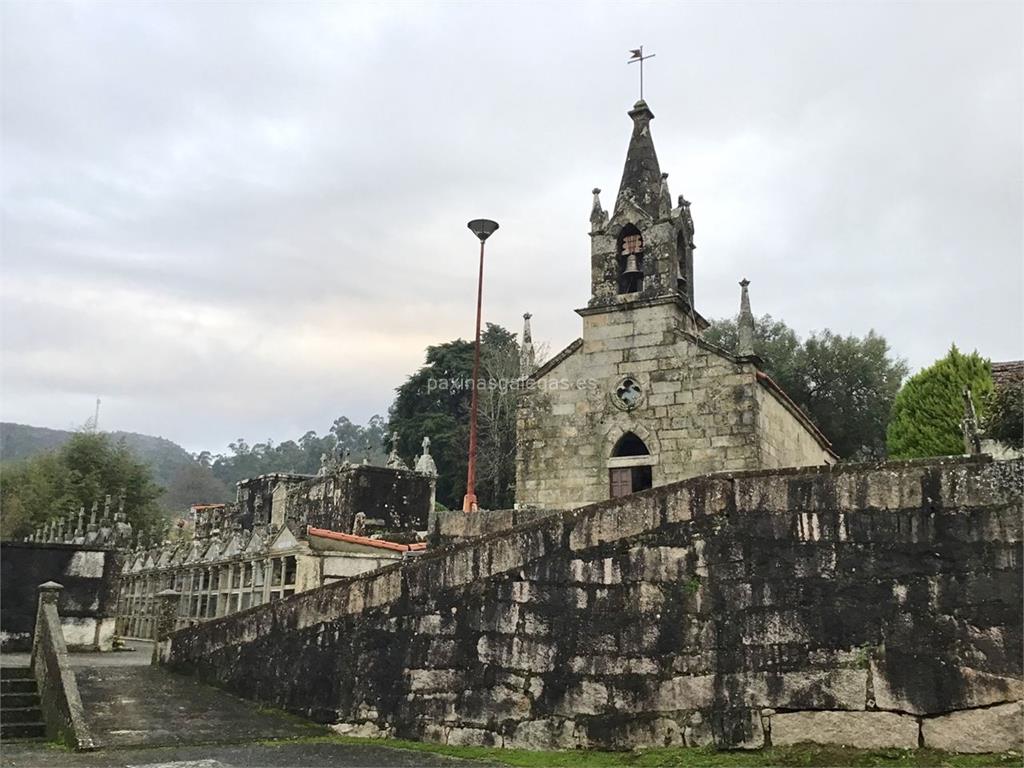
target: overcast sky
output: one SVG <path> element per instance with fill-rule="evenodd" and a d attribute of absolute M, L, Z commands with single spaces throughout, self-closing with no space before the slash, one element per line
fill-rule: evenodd
<path fill-rule="evenodd" d="M 915 370 L 942 356 L 952 342 L 998 360 L 1022 354 L 1022 5 L 1018 3 L 546 4 L 7 2 L 2 11 L 2 419 L 65 429 L 82 424 L 102 397 L 101 427 L 163 435 L 193 450 L 221 450 L 234 438 L 286 440 L 313 428 L 322 434 L 339 414 L 360 422 L 389 408 L 394 388 L 422 363 L 425 346 L 473 333 L 477 243 L 464 226 L 468 218 L 494 217 L 502 227 L 488 244 L 484 318 L 519 331 L 523 311 L 532 311 L 535 337 L 556 351 L 580 334 L 578 308 L 589 299 L 589 190 L 602 186 L 606 208 L 614 200 L 631 126 L 626 113 L 637 96 L 637 66 L 626 64 L 629 49 L 642 44 L 657 56 L 645 68 L 645 96 L 656 116 L 651 130 L 672 194 L 689 198 L 696 227 L 695 304 L 709 318 L 737 312 L 740 277 L 749 277 L 754 310 L 784 319 L 802 334 L 825 328 L 848 334 L 879 330 Z"/>

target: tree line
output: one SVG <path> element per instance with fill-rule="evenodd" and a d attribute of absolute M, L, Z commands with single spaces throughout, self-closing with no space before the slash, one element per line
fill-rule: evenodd
<path fill-rule="evenodd" d="M 70 440 L 54 451 L 45 452 L 21 461 L 4 463 L 0 468 L 0 538 L 9 539 L 28 535 L 54 517 L 73 514 L 84 508 L 87 522 L 95 504 L 102 514 L 107 495 L 111 497 L 115 511 L 123 504 L 127 520 L 135 530 L 155 531 L 164 525 L 165 518 L 157 502 L 163 490 L 153 479 L 152 468 L 132 454 L 123 438 L 115 440 L 108 435 L 83 430 L 73 435 Z"/>
<path fill-rule="evenodd" d="M 293 441 L 250 443 L 239 437 L 222 455 L 203 451 L 176 475 L 166 490 L 156 484 L 146 464 L 133 457 L 124 444 L 101 434 L 82 432 L 58 450 L 0 466 L 0 532 L 4 537 L 24 535 L 56 513 L 64 513 L 125 490 L 128 517 L 136 528 L 158 528 L 166 518 L 158 503 L 162 492 L 178 514 L 192 503 L 230 500 L 238 480 L 271 472 L 316 473 L 325 454 L 381 465 L 392 448 L 411 466 L 426 435 L 438 468 L 437 501 L 446 508 L 459 508 L 465 489 L 473 351 L 473 343 L 457 339 L 426 348 L 425 363 L 399 386 L 386 419 L 378 415 L 359 426 L 343 416 L 335 419 L 323 436 L 312 430 Z M 963 390 L 969 389 L 980 425 L 987 435 L 1019 449 L 1022 444 L 1024 383 L 995 389 L 989 362 L 976 353 L 962 354 L 954 345 L 943 359 L 907 379 L 907 362 L 896 356 L 883 336 L 872 331 L 862 337 L 821 331 L 802 339 L 785 323 L 765 314 L 755 320 L 754 349 L 766 371 L 825 434 L 841 459 L 864 460 L 962 454 L 962 450 Z M 479 392 L 477 495 L 482 508 L 508 508 L 514 503 L 516 444 L 516 388 L 484 387 Z M 517 335 L 496 324 L 487 324 L 481 339 L 481 380 L 513 382 L 521 376 Z M 726 350 L 736 349 L 736 319 L 713 320 L 703 338 Z"/>

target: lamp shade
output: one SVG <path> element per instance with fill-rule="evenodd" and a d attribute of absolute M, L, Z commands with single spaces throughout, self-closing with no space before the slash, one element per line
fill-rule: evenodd
<path fill-rule="evenodd" d="M 467 223 L 468 228 L 483 242 L 499 228 L 498 222 L 486 219 L 476 219 Z"/>

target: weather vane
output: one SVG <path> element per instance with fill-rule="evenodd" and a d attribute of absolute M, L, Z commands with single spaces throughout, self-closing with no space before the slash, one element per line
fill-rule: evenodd
<path fill-rule="evenodd" d="M 643 62 L 647 59 L 652 58 L 657 54 L 644 55 L 642 45 L 637 49 L 631 49 L 631 59 L 626 63 L 631 63 L 640 62 L 640 99 L 643 100 Z"/>

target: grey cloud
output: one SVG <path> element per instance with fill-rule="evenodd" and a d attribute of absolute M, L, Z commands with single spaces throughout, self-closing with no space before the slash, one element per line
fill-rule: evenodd
<path fill-rule="evenodd" d="M 740 276 L 751 277 L 754 309 L 784 318 L 803 333 L 826 327 L 859 334 L 874 326 L 915 366 L 927 365 L 954 341 L 995 358 L 1021 357 L 1022 10 L 1013 4 L 576 4 L 548 5 L 346 4 L 10 3 L 3 4 L 3 278 L 2 295 L 3 418 L 61 427 L 88 415 L 94 393 L 103 395 L 108 426 L 164 434 L 194 448 L 220 448 L 237 435 L 286 439 L 345 414 L 358 421 L 387 408 L 394 387 L 421 362 L 424 345 L 472 333 L 475 248 L 463 222 L 482 214 L 503 225 L 488 247 L 486 318 L 518 330 L 520 312 L 533 311 L 535 336 L 558 348 L 576 336 L 589 285 L 588 191 L 596 184 L 612 202 L 630 128 L 625 112 L 636 96 L 635 67 L 625 65 L 626 50 L 642 42 L 657 55 L 646 71 L 655 142 L 673 191 L 692 200 L 697 229 L 697 304 L 709 317 L 735 313 Z"/>

